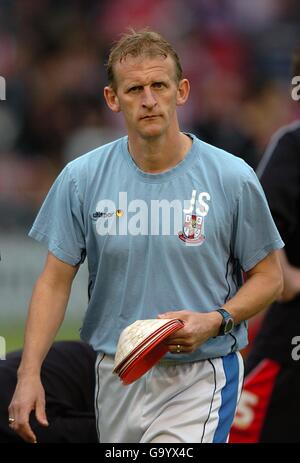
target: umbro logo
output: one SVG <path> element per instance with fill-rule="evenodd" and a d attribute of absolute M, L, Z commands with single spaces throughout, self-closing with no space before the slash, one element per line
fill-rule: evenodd
<path fill-rule="evenodd" d="M 96 211 L 98 212 L 93 213 L 92 217 L 95 219 L 101 218 L 104 217 L 102 218 L 107 218 L 111 217 L 116 214 L 113 212 L 100 212 Z"/>
<path fill-rule="evenodd" d="M 124 211 L 120 209 L 115 210 L 117 211 L 111 212 L 105 212 L 97 211 L 92 214 L 92 218 L 93 220 L 97 220 L 100 218 L 112 218 L 110 217 L 116 216 L 119 218 L 120 218 L 124 215 Z"/>

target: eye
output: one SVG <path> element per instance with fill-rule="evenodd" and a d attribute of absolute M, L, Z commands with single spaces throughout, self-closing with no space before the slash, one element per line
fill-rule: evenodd
<path fill-rule="evenodd" d="M 129 92 L 134 93 L 136 93 L 142 90 L 142 86 L 134 86 L 130 88 L 129 91 Z"/>
<path fill-rule="evenodd" d="M 162 82 L 154 82 L 152 86 L 157 89 L 160 89 L 164 87 L 164 83 Z"/>

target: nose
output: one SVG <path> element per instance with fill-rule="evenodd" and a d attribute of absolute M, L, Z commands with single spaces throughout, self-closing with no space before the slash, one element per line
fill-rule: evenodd
<path fill-rule="evenodd" d="M 155 106 L 157 102 L 156 103 L 155 95 L 152 93 L 151 88 L 144 87 L 144 90 L 142 100 L 142 105 L 144 108 L 151 109 Z"/>

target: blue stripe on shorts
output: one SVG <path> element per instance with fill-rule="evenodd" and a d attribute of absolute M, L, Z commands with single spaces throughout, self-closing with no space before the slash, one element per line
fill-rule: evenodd
<path fill-rule="evenodd" d="M 225 443 L 226 441 L 233 421 L 237 403 L 239 384 L 239 365 L 238 358 L 236 353 L 232 353 L 222 358 L 224 371 L 226 379 L 226 383 L 221 392 L 221 406 L 219 410 L 219 422 L 213 440 L 214 443 Z"/>

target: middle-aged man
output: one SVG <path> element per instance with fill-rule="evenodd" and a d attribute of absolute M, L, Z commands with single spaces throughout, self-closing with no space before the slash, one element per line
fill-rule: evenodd
<path fill-rule="evenodd" d="M 243 368 L 239 350 L 247 344 L 246 320 L 270 304 L 282 291 L 282 276 L 276 250 L 284 246 L 273 221 L 257 177 L 243 160 L 203 142 L 193 135 L 180 131 L 176 108 L 185 104 L 189 94 L 189 81 L 184 78 L 177 53 L 161 35 L 148 30 L 125 34 L 112 48 L 108 63 L 108 85 L 104 90 L 105 101 L 114 113 L 122 112 L 128 135 L 78 158 L 65 167 L 53 185 L 30 232 L 30 236 L 46 244 L 49 251 L 45 267 L 34 288 L 26 327 L 24 351 L 18 374 L 19 380 L 9 410 L 10 427 L 31 443 L 37 441 L 27 418 L 33 408 L 41 425 L 46 425 L 44 390 L 40 378 L 41 364 L 63 319 L 72 283 L 79 266 L 87 255 L 89 271 L 89 303 L 80 336 L 97 350 L 96 373 L 96 417 L 100 442 L 152 442 L 226 442 L 241 389 Z M 112 372 L 118 339 L 122 330 L 138 319 L 154 319 L 158 318 L 180 318 L 185 326 L 167 338 L 168 354 L 139 380 L 125 387 Z M 241 270 L 247 275 L 246 284 L 241 284 Z"/>

